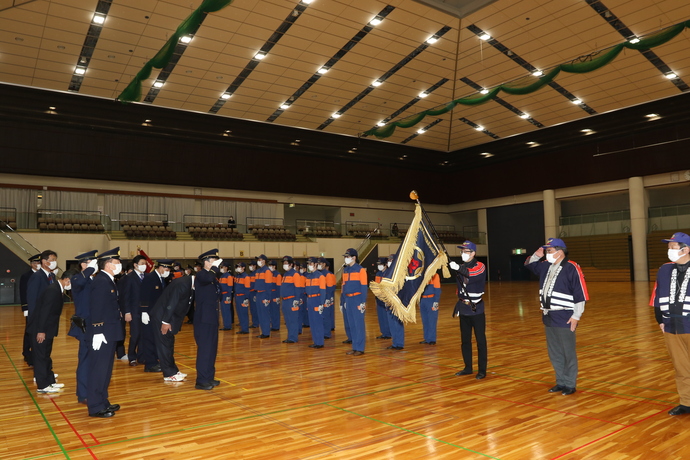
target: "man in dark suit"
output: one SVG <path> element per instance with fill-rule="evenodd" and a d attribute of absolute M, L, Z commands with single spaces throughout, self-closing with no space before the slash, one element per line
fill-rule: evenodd
<path fill-rule="evenodd" d="M 141 338 L 140 334 L 142 322 L 141 321 L 141 287 L 146 274 L 147 268 L 146 258 L 140 254 L 133 258 L 133 271 L 123 277 L 118 285 L 120 306 L 125 322 L 129 323 L 130 331 L 130 336 L 127 354 L 130 366 L 137 366 L 140 349 L 140 342 Z"/>
<path fill-rule="evenodd" d="M 57 267 L 57 253 L 51 250 L 44 250 L 40 256 L 40 269 L 31 275 L 27 284 L 27 308 L 29 320 L 38 299 L 43 290 L 49 285 L 55 282 L 55 276 L 53 272 Z"/>
<path fill-rule="evenodd" d="M 122 270 L 119 247 L 104 252 L 98 257 L 100 272 L 95 276 L 91 285 L 89 324 L 87 326 L 87 339 L 91 341 L 92 349 L 88 351 L 89 373 L 87 387 L 89 416 L 104 418 L 112 417 L 121 407 L 117 404 L 110 404 L 108 397 L 108 390 L 113 368 L 115 348 L 117 341 L 123 339 L 122 320 L 118 300 L 118 293 L 114 278 Z"/>
<path fill-rule="evenodd" d="M 174 382 L 179 382 L 184 380 L 187 374 L 181 373 L 175 363 L 173 355 L 174 351 L 175 335 L 180 331 L 184 319 L 191 305 L 193 298 L 193 289 L 195 276 L 185 276 L 173 280 L 150 310 L 151 321 L 154 331 L 158 356 L 163 375 L 165 381 Z"/>
<path fill-rule="evenodd" d="M 79 261 L 81 271 L 74 274 L 71 278 L 72 297 L 75 305 L 75 318 L 67 335 L 75 338 L 79 341 L 78 356 L 78 361 L 76 373 L 76 378 L 77 386 L 76 393 L 79 403 L 86 404 L 87 400 L 88 362 L 87 358 L 91 344 L 87 339 L 87 335 L 77 322 L 83 320 L 85 326 L 89 324 L 90 304 L 91 288 L 92 278 L 98 270 L 97 261 L 98 252 L 93 250 L 74 257 Z"/>
<path fill-rule="evenodd" d="M 72 269 L 62 273 L 61 279 L 51 284 L 42 291 L 36 303 L 32 314 L 29 318 L 28 328 L 32 338 L 32 354 L 34 361 L 34 374 L 38 389 L 38 393 L 56 393 L 65 385 L 56 383 L 55 376 L 52 370 L 52 362 L 51 355 L 54 337 L 58 335 L 59 322 L 63 307 L 63 291 L 71 289 L 70 278 L 75 273 Z"/>
<path fill-rule="evenodd" d="M 28 310 L 27 291 L 29 278 L 37 271 L 39 270 L 41 264 L 40 259 L 41 254 L 40 253 L 28 258 L 31 268 L 20 277 L 19 285 L 21 306 L 25 320 L 26 327 L 23 342 L 23 356 L 25 361 L 29 366 L 33 366 L 33 361 L 31 355 L 31 336 L 28 331 Z"/>
<path fill-rule="evenodd" d="M 154 305 L 161 295 L 167 284 L 166 280 L 170 274 L 173 260 L 162 259 L 158 261 L 156 269 L 144 276 L 141 286 L 140 297 L 141 318 L 139 348 L 139 361 L 143 361 L 145 365 L 145 372 L 161 372 L 155 344 L 155 335 L 156 331 L 150 321 L 150 316 L 149 309 Z"/>
<path fill-rule="evenodd" d="M 196 273 L 194 284 L 196 300 L 196 308 L 194 320 L 194 336 L 197 346 L 196 368 L 197 376 L 195 388 L 202 390 L 209 390 L 221 383 L 214 379 L 215 373 L 215 362 L 217 353 L 218 339 L 219 314 L 221 290 L 218 278 L 220 274 L 219 266 L 222 262 L 217 249 L 213 249 L 200 255 L 199 258 L 204 267 Z"/>

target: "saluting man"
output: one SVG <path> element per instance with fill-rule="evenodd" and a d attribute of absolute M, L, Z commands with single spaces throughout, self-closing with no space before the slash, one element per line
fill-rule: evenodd
<path fill-rule="evenodd" d="M 114 277 L 120 273 L 122 269 L 119 247 L 102 253 L 98 258 L 100 272 L 94 277 L 91 287 L 89 322 L 87 326 L 87 338 L 91 343 L 92 347 L 89 351 L 89 373 L 87 385 L 88 412 L 89 416 L 103 418 L 113 417 L 120 406 L 109 402 L 108 388 L 111 380 L 116 342 L 123 339 L 123 333 L 122 320 L 118 300 L 118 293 Z"/>
<path fill-rule="evenodd" d="M 215 365 L 218 343 L 219 311 L 220 307 L 221 289 L 218 279 L 220 275 L 219 267 L 223 260 L 219 256 L 218 249 L 213 249 L 200 255 L 199 258 L 203 266 L 196 274 L 196 278 L 194 282 L 196 305 L 194 324 L 194 336 L 197 346 L 196 367 L 197 375 L 195 388 L 201 390 L 210 390 L 221 383 L 215 379 Z"/>
<path fill-rule="evenodd" d="M 364 355 L 366 334 L 364 316 L 366 309 L 366 302 L 368 283 L 366 270 L 358 262 L 358 252 L 353 248 L 349 248 L 344 255 L 343 278 L 342 285 L 341 298 L 344 298 L 344 311 L 347 315 L 351 334 L 352 344 L 352 349 L 346 353 L 356 356 Z"/>

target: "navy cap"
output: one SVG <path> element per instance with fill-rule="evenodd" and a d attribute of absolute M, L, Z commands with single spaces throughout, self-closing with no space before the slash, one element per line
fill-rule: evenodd
<path fill-rule="evenodd" d="M 396 257 L 396 254 L 390 254 L 387 259 L 387 260 L 394 261 Z"/>
<path fill-rule="evenodd" d="M 34 255 L 28 258 L 28 261 L 31 263 L 36 262 L 40 262 L 41 258 L 41 253 Z"/>
<path fill-rule="evenodd" d="M 304 264 L 301 262 L 295 262 L 295 268 L 299 269 L 300 268 L 304 268 Z"/>
<path fill-rule="evenodd" d="M 377 260 L 377 264 L 386 265 L 388 260 L 388 258 L 386 257 L 379 257 Z"/>
<path fill-rule="evenodd" d="M 465 241 L 465 242 L 458 246 L 457 247 L 461 249 L 468 249 L 474 252 L 476 252 L 476 244 L 468 240 Z"/>
<path fill-rule="evenodd" d="M 256 257 L 257 260 L 261 259 L 262 260 L 267 261 L 268 259 L 266 258 L 268 257 L 263 254 L 260 254 L 262 255 Z"/>
<path fill-rule="evenodd" d="M 172 268 L 172 265 L 174 261 L 171 259 L 160 259 L 157 261 L 157 265 L 160 267 Z"/>
<path fill-rule="evenodd" d="M 270 260 L 268 263 L 269 266 L 277 266 L 276 261 L 274 260 Z"/>
<path fill-rule="evenodd" d="M 346 250 L 344 256 L 358 256 L 358 254 L 357 250 L 353 248 L 350 248 Z"/>
<path fill-rule="evenodd" d="M 287 256 L 287 255 L 282 258 L 283 262 L 294 263 L 294 259 L 290 256 Z"/>
<path fill-rule="evenodd" d="M 220 258 L 218 249 L 216 248 L 201 254 L 198 258 L 200 260 L 204 260 L 208 258 Z"/>
<path fill-rule="evenodd" d="M 307 264 L 312 263 L 316 264 L 318 261 L 318 257 L 309 257 L 306 262 Z"/>
<path fill-rule="evenodd" d="M 684 233 L 681 232 L 677 232 L 673 234 L 671 238 L 667 239 L 663 239 L 662 242 L 676 242 L 685 244 L 690 246 L 690 236 Z"/>
<path fill-rule="evenodd" d="M 188 269 L 193 270 L 193 266 L 191 265 L 187 265 L 186 269 Z"/>
<path fill-rule="evenodd" d="M 246 268 L 246 264 L 243 262 L 239 262 L 235 264 L 235 268 L 236 267 Z"/>
<path fill-rule="evenodd" d="M 181 264 L 179 262 L 175 261 L 172 265 L 175 267 L 181 267 Z"/>
<path fill-rule="evenodd" d="M 323 263 L 323 264 L 327 263 L 327 262 L 326 258 L 322 257 L 318 257 L 318 263 Z"/>
<path fill-rule="evenodd" d="M 98 257 L 98 252 L 97 250 L 93 250 L 79 255 L 74 258 L 81 262 L 87 262 L 91 260 L 99 258 Z"/>
<path fill-rule="evenodd" d="M 114 259 L 120 259 L 120 249 L 121 248 L 118 247 L 111 249 L 100 254 L 98 257 L 99 260 Z"/>
<path fill-rule="evenodd" d="M 248 263 L 249 266 L 255 266 L 257 265 L 255 260 L 250 260 Z"/>
<path fill-rule="evenodd" d="M 224 266 L 228 268 L 232 267 L 232 262 L 229 260 L 223 260 L 223 263 L 222 261 L 221 266 Z"/>
<path fill-rule="evenodd" d="M 554 238 L 549 238 L 546 244 L 541 247 L 544 248 L 548 248 L 557 247 L 566 248 L 566 246 L 563 240 L 562 239 Z"/>

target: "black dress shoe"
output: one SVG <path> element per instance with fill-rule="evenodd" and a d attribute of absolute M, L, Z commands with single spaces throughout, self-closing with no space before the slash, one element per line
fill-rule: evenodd
<path fill-rule="evenodd" d="M 202 390 L 209 390 L 213 389 L 213 386 L 211 384 L 207 383 L 203 383 L 203 384 L 198 383 L 196 384 L 195 385 L 195 389 Z"/>
<path fill-rule="evenodd" d="M 218 380 L 214 380 L 216 379 L 212 380 L 208 383 L 212 386 L 215 387 L 219 385 L 220 385 L 221 382 Z"/>
<path fill-rule="evenodd" d="M 108 411 L 115 412 L 119 410 L 120 409 L 120 405 L 118 404 L 112 404 L 107 407 L 107 409 Z"/>
<path fill-rule="evenodd" d="M 576 388 L 563 387 L 562 395 L 570 395 L 575 393 L 576 392 Z"/>
<path fill-rule="evenodd" d="M 335 331 L 335 330 L 334 326 L 332 329 L 331 327 L 331 331 Z"/>
<path fill-rule="evenodd" d="M 260 326 L 256 325 L 250 325 L 252 326 L 248 326 L 253 329 L 255 328 L 257 328 Z"/>
<path fill-rule="evenodd" d="M 115 414 L 114 412 L 107 409 L 104 409 L 99 412 L 92 414 L 88 414 L 92 417 L 107 418 L 113 417 Z"/>
<path fill-rule="evenodd" d="M 303 328 L 310 328 L 310 325 L 302 325 Z"/>
<path fill-rule="evenodd" d="M 156 366 L 147 367 L 145 368 L 145 372 L 160 372 L 162 371 L 160 365 L 154 365 Z"/>
<path fill-rule="evenodd" d="M 364 352 L 362 351 L 354 351 L 352 355 L 355 356 L 360 356 L 364 354 Z"/>
<path fill-rule="evenodd" d="M 232 327 L 228 328 L 220 328 L 219 331 L 225 331 L 232 330 Z"/>
<path fill-rule="evenodd" d="M 82 399 L 79 399 L 78 397 L 78 403 L 81 404 L 88 405 L 88 402 L 86 398 Z"/>
<path fill-rule="evenodd" d="M 386 349 L 399 350 L 403 350 L 404 348 L 405 347 L 401 347 L 393 346 L 392 345 L 387 347 L 386 348 Z"/>
<path fill-rule="evenodd" d="M 270 338 L 270 335 L 260 334 L 262 335 L 258 335 L 255 337 L 263 339 L 266 338 Z"/>
<path fill-rule="evenodd" d="M 563 391 L 565 388 L 564 386 L 560 385 L 556 385 L 548 390 L 548 392 L 552 393 L 559 392 Z"/>
<path fill-rule="evenodd" d="M 277 328 L 271 328 L 270 331 L 279 331 L 279 329 Z"/>
<path fill-rule="evenodd" d="M 282 343 L 296 343 L 295 341 L 289 340 L 283 340 Z"/>
<path fill-rule="evenodd" d="M 134 361 L 130 361 L 129 364 L 129 366 L 133 366 L 133 367 L 138 365 L 138 363 L 135 359 Z"/>
<path fill-rule="evenodd" d="M 430 342 L 427 343 L 430 345 L 436 345 L 436 342 L 434 341 Z"/>
<path fill-rule="evenodd" d="M 682 405 L 678 405 L 669 411 L 668 414 L 673 416 L 678 415 L 687 414 L 685 413 L 690 413 L 690 407 Z"/>
<path fill-rule="evenodd" d="M 486 376 L 486 374 L 482 372 L 478 372 L 475 378 L 478 380 L 484 379 Z"/>
<path fill-rule="evenodd" d="M 247 331 L 240 331 L 236 332 L 236 334 L 249 334 L 249 332 Z"/>
<path fill-rule="evenodd" d="M 384 339 L 388 338 L 388 337 L 384 335 L 379 335 L 381 336 L 377 336 L 376 339 Z"/>
<path fill-rule="evenodd" d="M 352 340 L 348 340 L 350 339 L 343 341 L 341 342 L 344 344 L 352 344 Z"/>
<path fill-rule="evenodd" d="M 328 336 L 324 336 L 324 339 L 331 339 L 331 337 L 330 336 L 326 337 Z"/>
<path fill-rule="evenodd" d="M 324 345 L 319 345 L 313 344 L 308 346 L 311 348 L 318 348 L 316 349 L 324 348 Z"/>
<path fill-rule="evenodd" d="M 461 376 L 474 374 L 472 373 L 474 372 L 470 369 L 464 369 L 454 374 L 457 376 Z"/>
<path fill-rule="evenodd" d="M 430 343 L 426 341 L 423 341 L 419 342 L 419 344 L 428 344 Z"/>

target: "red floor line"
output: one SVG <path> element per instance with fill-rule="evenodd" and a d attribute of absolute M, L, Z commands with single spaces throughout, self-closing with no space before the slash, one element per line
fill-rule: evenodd
<path fill-rule="evenodd" d="M 573 453 L 588 446 L 598 442 L 622 431 L 629 428 L 634 426 L 648 419 L 656 416 L 666 411 L 666 409 L 648 416 L 622 428 L 616 430 L 603 436 L 571 450 L 555 457 L 549 460 L 555 460 L 561 458 L 565 456 Z"/>
<path fill-rule="evenodd" d="M 90 435 L 91 437 L 94 441 L 94 442 L 96 445 L 100 444 L 100 443 L 97 439 L 92 433 L 88 433 L 89 437 Z"/>
<path fill-rule="evenodd" d="M 51 401 L 55 407 L 75 434 L 82 444 L 91 455 L 93 459 L 97 460 L 98 459 L 87 444 L 82 437 L 71 423 L 66 415 L 60 408 L 57 404 L 54 399 L 51 398 Z"/>

